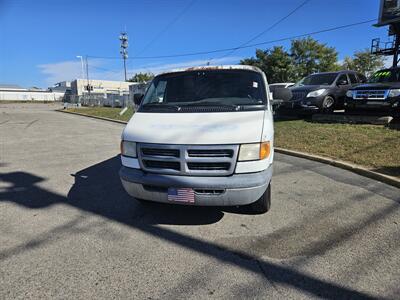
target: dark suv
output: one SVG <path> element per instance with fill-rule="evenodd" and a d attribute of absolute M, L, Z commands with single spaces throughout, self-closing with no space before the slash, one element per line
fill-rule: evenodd
<path fill-rule="evenodd" d="M 282 104 L 282 108 L 314 112 L 324 112 L 328 113 L 333 112 L 334 109 L 342 109 L 344 106 L 344 102 L 347 91 L 351 88 L 361 83 L 366 81 L 366 77 L 353 71 L 340 71 L 338 72 L 317 73 L 308 76 L 304 78 L 294 86 L 290 88 L 292 92 L 293 96 L 291 100 Z"/>
<path fill-rule="evenodd" d="M 347 93 L 345 107 L 345 111 L 349 113 L 357 112 L 367 112 L 367 111 L 375 113 L 388 113 L 394 116 L 400 116 L 400 67 L 381 70 L 375 73 L 371 76 L 366 84 L 363 84 L 351 89 Z"/>

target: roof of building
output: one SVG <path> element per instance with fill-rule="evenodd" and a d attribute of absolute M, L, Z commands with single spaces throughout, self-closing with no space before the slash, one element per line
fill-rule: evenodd
<path fill-rule="evenodd" d="M 1 84 L 0 82 L 0 89 L 8 89 L 6 90 L 13 89 L 22 89 L 20 90 L 24 89 L 24 88 L 18 85 L 14 84 Z"/>

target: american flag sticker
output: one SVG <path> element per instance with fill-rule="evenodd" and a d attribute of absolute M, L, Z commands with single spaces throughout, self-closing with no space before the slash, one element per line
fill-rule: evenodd
<path fill-rule="evenodd" d="M 168 191 L 168 201 L 175 202 L 190 203 L 194 203 L 195 194 L 193 189 L 189 188 L 169 188 Z"/>

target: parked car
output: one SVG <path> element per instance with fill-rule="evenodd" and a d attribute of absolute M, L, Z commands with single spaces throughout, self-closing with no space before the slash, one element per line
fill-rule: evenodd
<path fill-rule="evenodd" d="M 362 112 L 366 111 L 376 113 L 388 113 L 395 116 L 400 116 L 400 67 L 395 67 L 397 68 L 384 69 L 377 72 L 371 76 L 366 84 L 363 84 L 351 89 L 347 92 L 345 104 L 345 110 L 347 113 Z"/>
<path fill-rule="evenodd" d="M 279 83 L 269 84 L 270 96 L 271 100 L 272 98 L 272 103 L 274 110 L 278 109 L 282 101 L 278 99 L 279 100 L 274 100 L 274 95 L 273 97 L 274 92 L 278 89 L 287 88 L 291 87 L 295 85 L 295 83 L 291 83 L 287 82 L 288 83 Z"/>
<path fill-rule="evenodd" d="M 273 93 L 275 89 L 282 88 L 287 88 L 291 87 L 295 85 L 295 83 L 292 83 L 288 82 L 286 83 L 277 83 L 269 84 L 269 88 L 271 93 Z"/>
<path fill-rule="evenodd" d="M 274 154 L 274 138 L 273 119 L 266 76 L 259 68 L 248 66 L 223 66 L 219 67 L 200 67 L 166 73 L 156 76 L 143 97 L 135 95 L 135 102 L 141 106 L 128 123 L 122 134 L 121 151 L 122 167 L 120 171 L 120 177 L 125 190 L 132 196 L 141 201 L 154 201 L 168 203 L 207 206 L 238 206 L 247 205 L 256 212 L 261 213 L 269 211 L 271 200 L 271 188 L 272 166 Z M 277 96 L 288 100 L 292 96 L 289 89 L 280 89 Z"/>
<path fill-rule="evenodd" d="M 346 92 L 352 87 L 366 81 L 366 77 L 353 71 L 340 71 L 338 72 L 330 72 L 313 74 L 304 78 L 291 88 L 293 95 L 292 99 L 282 104 L 281 108 L 300 110 L 300 111 L 332 113 L 336 109 L 343 109 Z"/>
<path fill-rule="evenodd" d="M 273 98 L 273 94 L 276 89 L 285 88 L 287 88 L 291 87 L 295 85 L 295 83 L 291 83 L 287 82 L 288 83 L 279 83 L 269 84 L 269 89 L 271 94 L 271 98 Z"/>

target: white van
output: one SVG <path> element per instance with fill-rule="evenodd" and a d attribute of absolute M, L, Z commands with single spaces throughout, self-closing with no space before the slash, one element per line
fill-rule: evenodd
<path fill-rule="evenodd" d="M 164 73 L 156 76 L 150 85 L 145 95 L 135 95 L 135 100 L 140 106 L 122 133 L 121 150 L 122 167 L 120 171 L 120 177 L 125 190 L 132 196 L 139 200 L 205 206 L 237 206 L 248 205 L 254 212 L 263 213 L 269 210 L 271 202 L 271 182 L 274 151 L 274 128 L 267 81 L 263 72 L 256 67 L 235 65 L 236 66 L 198 67 Z"/>

